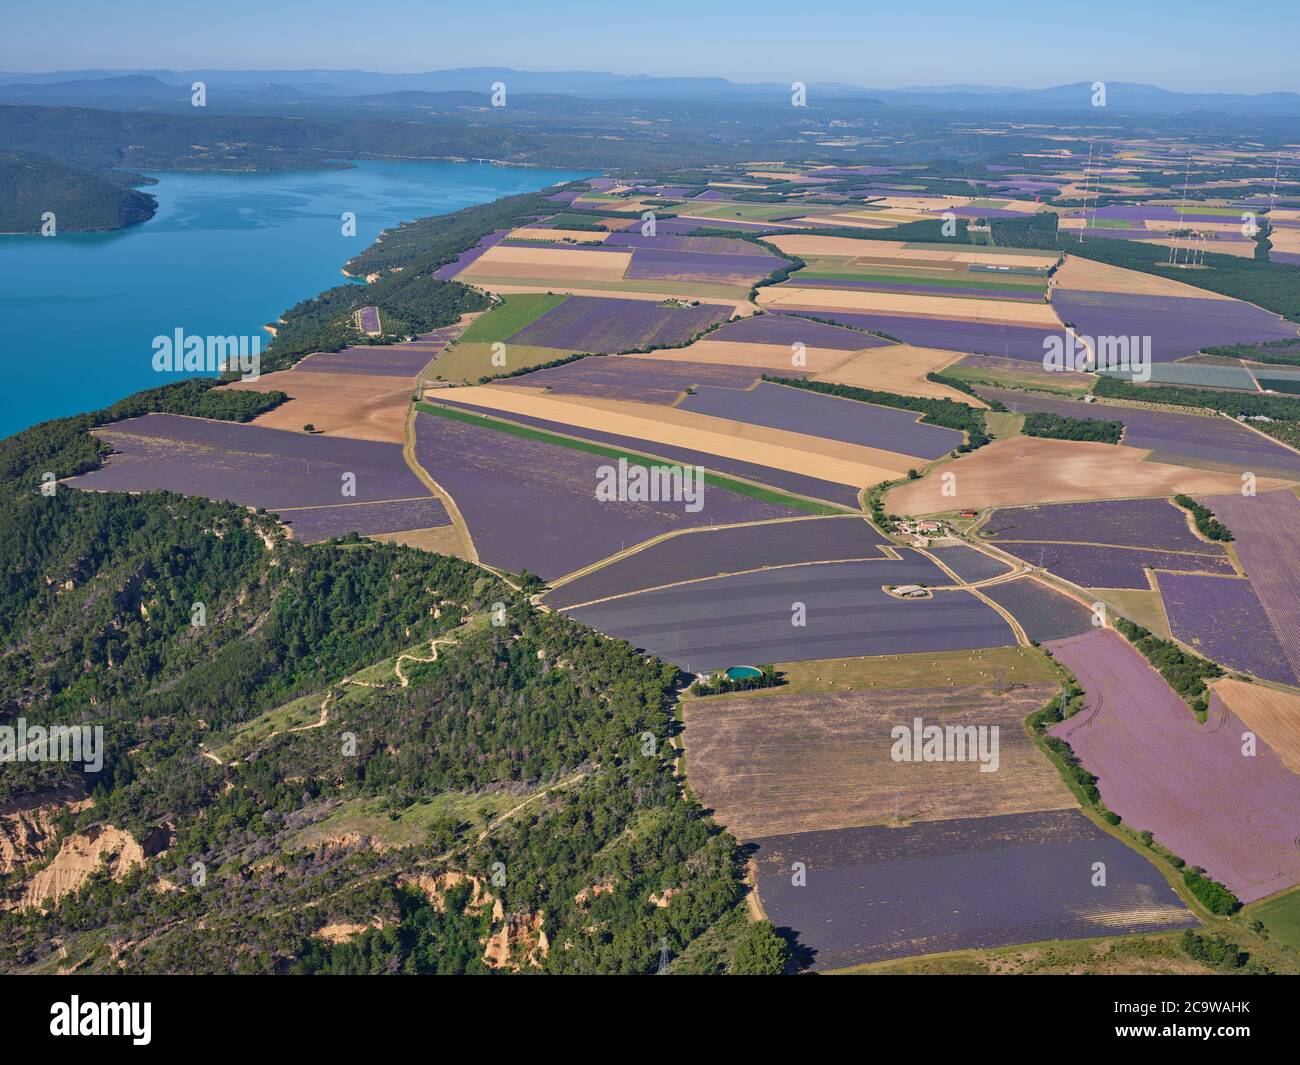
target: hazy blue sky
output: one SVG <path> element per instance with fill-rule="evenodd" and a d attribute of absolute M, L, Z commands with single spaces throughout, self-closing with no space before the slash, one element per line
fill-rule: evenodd
<path fill-rule="evenodd" d="M 219 0 L 200 4 L 161 0 L 51 0 L 6 7 L 0 69 L 22 71 L 86 68 L 353 68 L 397 72 L 491 65 L 537 70 L 602 70 L 634 74 L 718 75 L 741 81 L 839 81 L 868 86 L 972 83 L 1040 87 L 1084 80 L 1141 81 L 1185 91 L 1299 91 L 1300 0 L 1088 0 L 1076 5 L 1036 0 L 781 0 L 656 0 L 652 3 L 598 3 L 593 0 L 377 0 L 367 3 L 327 0 Z"/>

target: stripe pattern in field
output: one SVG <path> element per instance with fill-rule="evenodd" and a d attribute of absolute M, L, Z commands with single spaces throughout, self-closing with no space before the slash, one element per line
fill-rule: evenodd
<path fill-rule="evenodd" d="M 1294 684 L 1297 679 L 1251 581 L 1243 578 L 1229 578 L 1182 573 L 1159 573 L 1157 580 L 1172 634 L 1204 656 L 1224 665 L 1264 679 Z"/>
<path fill-rule="evenodd" d="M 1119 420 L 1125 424 L 1122 445 L 1153 451 L 1155 460 L 1185 465 L 1199 465 L 1213 469 L 1230 469 L 1234 472 L 1250 471 L 1262 476 L 1300 477 L 1300 454 L 1228 418 L 1167 412 L 1099 403 L 1087 405 L 1076 401 L 1051 399 L 1018 391 L 981 387 L 976 390 L 985 399 L 1001 401 L 1012 412 L 1041 411 L 1084 420 Z"/>
<path fill-rule="evenodd" d="M 685 343 L 697 334 L 727 319 L 730 309 L 720 304 L 701 304 L 694 306 L 672 306 L 644 300 L 592 297 L 574 295 L 509 338 L 514 343 L 596 353 L 613 353 L 659 346 L 672 346 Z"/>
<path fill-rule="evenodd" d="M 741 841 L 811 831 L 1073 808 L 1074 799 L 1049 760 L 1028 737 L 1022 725 L 1026 716 L 1041 709 L 1059 691 L 1056 684 L 1042 682 L 1005 687 L 900 688 L 833 692 L 788 692 L 780 687 L 753 694 L 685 700 L 685 746 L 692 789 L 719 822 Z M 997 770 L 981 772 L 977 739 L 968 746 L 961 761 L 896 761 L 892 730 L 900 725 L 912 726 L 916 718 L 958 729 L 999 729 Z"/>
<path fill-rule="evenodd" d="M 602 444 L 640 452 L 672 462 L 702 466 L 708 471 L 739 477 L 793 493 L 857 510 L 858 490 L 850 486 L 754 463 L 719 457 L 714 454 L 626 435 L 614 434 L 529 415 L 512 412 L 507 417 L 513 422 Z M 493 415 L 499 412 L 472 404 L 451 400 L 448 393 L 439 393 L 437 397 L 439 403 L 447 407 Z"/>
<path fill-rule="evenodd" d="M 765 910 L 775 926 L 795 929 L 815 971 L 923 954 L 1037 941 L 1159 931 L 1194 926 L 1196 921 L 1153 866 L 1129 847 L 1098 829 L 1075 809 L 927 822 L 901 827 L 873 826 L 771 837 L 757 841 L 758 886 Z M 1092 867 L 1098 860 L 1106 863 L 1107 887 L 1092 887 Z M 808 870 L 805 886 L 793 886 L 790 867 L 800 861 Z"/>
<path fill-rule="evenodd" d="M 1025 577 L 981 588 L 981 592 L 1015 617 L 1030 638 L 1039 642 L 1063 638 L 1085 632 L 1092 626 L 1094 615 L 1082 604 L 1032 578 Z"/>
<path fill-rule="evenodd" d="M 289 518 L 296 538 L 318 540 L 351 532 L 393 532 L 447 522 L 445 512 L 404 461 L 400 444 L 291 432 L 238 423 L 161 414 L 152 414 L 107 425 L 96 432 L 115 450 L 102 468 L 68 480 L 78 489 L 129 492 L 170 491 L 268 509 L 273 512 L 311 507 L 320 511 L 296 511 L 297 519 Z M 421 525 L 403 526 L 401 520 L 419 521 Z M 343 494 L 352 485 L 356 494 Z"/>
<path fill-rule="evenodd" d="M 1147 568 L 1183 573 L 1208 573 L 1226 577 L 1234 576 L 1236 572 L 1228 559 L 1221 555 L 1168 552 L 1143 548 L 1116 547 L 1074 543 L 1022 541 L 998 541 L 998 547 L 1035 567 L 1046 569 L 1056 576 L 1084 588 L 1133 589 L 1143 590 L 1151 588 L 1146 573 Z"/>
<path fill-rule="evenodd" d="M 980 535 L 998 541 L 1052 541 L 1152 548 L 1168 551 L 1185 551 L 1209 555 L 1224 555 L 1223 545 L 1202 540 L 1191 531 L 1186 510 L 1166 499 L 1131 499 L 1052 504 L 1035 507 L 1005 508 L 997 511 L 981 526 Z"/>
<path fill-rule="evenodd" d="M 762 371 L 743 366 L 677 361 L 645 357 L 593 356 L 554 367 L 534 371 L 508 380 L 509 386 L 544 388 L 559 394 L 630 400 L 649 403 L 672 404 L 690 387 L 707 385 L 725 389 L 741 390 L 750 388 L 759 380 Z M 794 372 L 793 376 L 803 377 L 804 373 Z"/>
<path fill-rule="evenodd" d="M 929 548 L 930 553 L 937 557 L 941 563 L 958 575 L 961 580 L 971 583 L 988 579 L 1008 573 L 1013 568 L 1010 564 L 969 546 L 959 543 L 950 545 Z"/>
<path fill-rule="evenodd" d="M 939 591 L 930 598 L 902 601 L 886 593 L 883 586 L 909 584 L 948 585 L 951 579 L 929 560 L 905 549 L 902 559 L 805 565 L 716 578 L 628 596 L 572 611 L 573 616 L 606 634 L 621 639 L 692 672 L 743 664 L 1004 646 L 1016 642 L 1011 629 L 996 611 L 966 591 Z"/>
<path fill-rule="evenodd" d="M 789 346 L 801 342 L 806 347 L 853 351 L 884 345 L 888 342 L 868 333 L 785 314 L 766 313 L 754 315 L 725 324 L 709 335 L 709 340 Z"/>
<path fill-rule="evenodd" d="M 557 609 L 675 583 L 776 566 L 865 558 L 882 557 L 877 546 L 886 542 L 864 518 L 845 515 L 707 530 L 671 537 L 570 581 L 546 595 L 542 602 Z"/>
<path fill-rule="evenodd" d="M 964 439 L 962 432 L 937 426 L 921 424 L 918 413 L 810 392 L 762 381 L 754 389 L 742 390 L 702 386 L 678 404 L 679 408 L 696 413 L 882 449 L 918 458 L 935 459 L 960 446 Z"/>
<path fill-rule="evenodd" d="M 1243 723 L 1230 713 L 1216 714 L 1201 726 L 1188 707 L 1125 639 L 1112 629 L 1095 629 L 1079 637 L 1047 644 L 1058 660 L 1074 673 L 1087 696 L 1082 711 L 1051 728 L 1052 734 L 1066 741 L 1088 771 L 1096 775 L 1103 802 L 1135 830 L 1151 830 L 1158 843 L 1227 886 L 1242 902 L 1250 902 L 1300 883 L 1300 849 L 1295 846 L 1300 819 L 1300 779 L 1261 741 L 1254 757 L 1242 756 Z"/>
<path fill-rule="evenodd" d="M 488 564 L 516 572 L 525 569 L 551 580 L 668 531 L 712 524 L 726 524 L 794 516 L 792 509 L 706 485 L 701 510 L 687 511 L 685 502 L 600 501 L 596 496 L 600 468 L 614 465 L 613 459 L 563 446 L 522 438 L 487 427 L 455 421 L 422 412 L 416 416 L 416 457 L 422 467 L 454 500 L 465 519 L 480 558 Z"/>
<path fill-rule="evenodd" d="M 316 372 L 336 374 L 359 374 L 413 378 L 463 332 L 465 324 L 458 323 L 440 328 L 406 343 L 387 345 L 362 345 L 347 347 L 337 352 L 317 352 L 306 357 L 293 367 L 295 372 Z"/>
<path fill-rule="evenodd" d="M 1281 645 L 1294 675 L 1300 676 L 1300 500 L 1291 491 L 1276 491 L 1248 497 L 1239 494 L 1214 496 L 1202 500 L 1234 534 L 1236 552 Z"/>

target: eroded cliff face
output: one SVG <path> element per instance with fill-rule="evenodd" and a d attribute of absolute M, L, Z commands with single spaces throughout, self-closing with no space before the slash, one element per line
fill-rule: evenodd
<path fill-rule="evenodd" d="M 26 865 L 43 860 L 55 839 L 55 823 L 62 812 L 66 810 L 77 812 L 91 806 L 91 800 L 60 798 L 52 801 L 35 799 L 10 805 L 0 811 L 0 874 L 6 874 L 21 870 Z"/>

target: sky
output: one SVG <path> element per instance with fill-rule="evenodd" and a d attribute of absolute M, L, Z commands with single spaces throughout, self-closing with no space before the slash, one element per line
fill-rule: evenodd
<path fill-rule="evenodd" d="M 631 74 L 723 76 L 734 81 L 839 82 L 877 88 L 964 83 L 1035 88 L 1093 80 L 1142 82 L 1182 91 L 1262 92 L 1300 90 L 1300 65 L 1294 58 L 1300 31 L 1300 0 L 1189 0 L 1155 3 L 1126 0 L 1091 0 L 1069 5 L 1030 0 L 661 0 L 646 4 L 617 4 L 592 0 L 371 0 L 226 0 L 192 5 L 168 0 L 44 0 L 33 4 L 9 4 L 0 49 L 0 70 L 324 68 L 406 72 L 477 66 L 501 66 L 527 70 L 592 70 Z"/>

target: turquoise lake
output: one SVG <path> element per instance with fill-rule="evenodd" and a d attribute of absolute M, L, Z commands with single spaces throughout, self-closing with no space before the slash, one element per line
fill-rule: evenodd
<path fill-rule="evenodd" d="M 263 351 L 271 337 L 261 329 L 298 301 L 346 281 L 340 271 L 347 260 L 371 244 L 380 231 L 402 221 L 443 213 L 584 176 L 584 172 L 496 167 L 486 164 L 360 162 L 349 170 L 255 174 L 157 173 L 158 184 L 144 189 L 160 202 L 155 218 L 139 226 L 106 234 L 61 234 L 54 237 L 0 236 L 0 356 L 5 372 L 5 400 L 0 415 L 0 438 L 47 419 L 100 408 L 125 396 L 187 375 L 154 372 L 152 338 L 182 329 L 188 335 L 261 336 Z M 343 211 L 356 214 L 356 236 L 341 235 Z"/>

